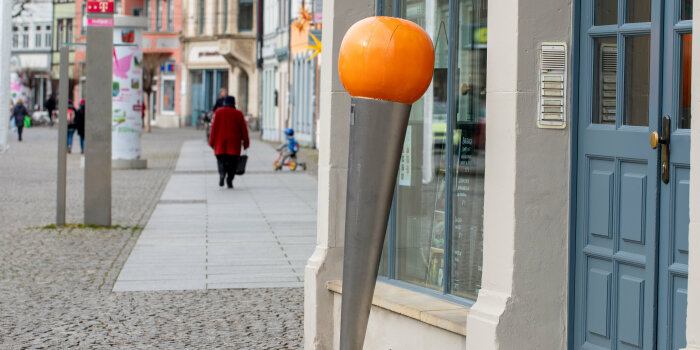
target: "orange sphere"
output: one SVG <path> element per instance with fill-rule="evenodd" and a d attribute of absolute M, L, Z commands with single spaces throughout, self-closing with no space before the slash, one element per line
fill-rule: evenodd
<path fill-rule="evenodd" d="M 345 35 L 341 44 L 338 65 L 341 82 L 351 96 L 393 101 L 411 105 L 424 94 L 432 79 L 434 63 L 434 49 L 431 39 L 423 29 L 413 22 L 398 18 L 380 16 L 365 18 L 352 25 Z"/>

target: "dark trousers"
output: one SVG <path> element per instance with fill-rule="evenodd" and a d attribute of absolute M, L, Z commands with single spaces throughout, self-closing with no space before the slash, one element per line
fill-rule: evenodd
<path fill-rule="evenodd" d="M 18 139 L 20 141 L 22 141 L 22 133 L 24 125 L 22 124 L 17 124 L 16 127 L 17 127 Z"/>
<path fill-rule="evenodd" d="M 227 186 L 231 187 L 234 179 L 238 163 L 240 156 L 236 155 L 231 155 L 225 154 L 223 155 L 216 155 L 218 167 L 219 174 L 221 178 L 226 178 Z"/>

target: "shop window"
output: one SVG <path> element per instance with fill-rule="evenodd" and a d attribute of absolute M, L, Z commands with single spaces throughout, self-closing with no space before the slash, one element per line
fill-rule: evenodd
<path fill-rule="evenodd" d="M 402 0 L 398 1 L 383 1 L 381 14 L 401 17 L 412 21 L 424 28 L 433 40 L 435 48 L 435 64 L 433 81 L 423 97 L 413 104 L 406 137 L 388 232 L 379 275 L 402 284 L 406 283 L 423 288 L 427 292 L 464 301 L 475 300 L 481 287 L 483 240 L 486 78 L 487 0 L 459 0 L 451 10 L 449 0 Z M 452 29 L 449 24 L 450 16 L 459 23 Z M 451 29 L 455 42 L 448 42 Z M 456 68 L 450 69 L 452 59 Z"/>
<path fill-rule="evenodd" d="M 174 112 L 175 108 L 175 81 L 174 77 L 170 78 L 171 77 L 164 77 L 162 84 L 162 89 L 161 98 L 162 96 L 161 112 Z"/>
<path fill-rule="evenodd" d="M 173 113 L 175 110 L 175 62 L 173 61 L 169 61 L 161 66 L 161 77 L 162 85 L 160 97 L 161 97 L 161 106 L 160 111 L 163 113 Z"/>
<path fill-rule="evenodd" d="M 238 32 L 247 32 L 252 31 L 253 23 L 253 0 L 239 0 L 238 27 Z"/>

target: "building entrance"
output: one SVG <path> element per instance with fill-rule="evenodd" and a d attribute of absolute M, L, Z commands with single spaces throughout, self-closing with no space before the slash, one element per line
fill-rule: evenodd
<path fill-rule="evenodd" d="M 688 262 L 690 111 L 690 89 L 692 0 L 581 0 L 579 97 L 575 244 L 575 282 L 572 292 L 574 300 L 574 349 L 679 349 L 685 346 Z"/>

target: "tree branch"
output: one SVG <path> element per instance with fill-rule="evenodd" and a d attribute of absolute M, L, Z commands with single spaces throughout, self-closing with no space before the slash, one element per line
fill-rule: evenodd
<path fill-rule="evenodd" d="M 12 18 L 15 18 L 21 16 L 25 9 L 25 4 L 29 2 L 29 0 L 13 0 L 13 5 Z"/>

